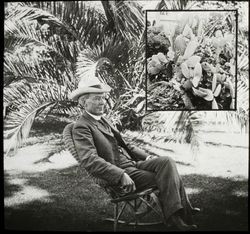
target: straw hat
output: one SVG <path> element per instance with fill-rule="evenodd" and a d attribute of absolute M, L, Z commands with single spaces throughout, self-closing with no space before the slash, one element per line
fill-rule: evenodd
<path fill-rule="evenodd" d="M 74 100 L 77 101 L 79 97 L 85 94 L 92 93 L 103 93 L 110 92 L 111 88 L 109 85 L 100 82 L 100 80 L 95 76 L 94 76 L 87 79 L 83 79 L 79 82 L 78 87 L 77 89 L 73 91 L 69 94 L 69 98 Z"/>

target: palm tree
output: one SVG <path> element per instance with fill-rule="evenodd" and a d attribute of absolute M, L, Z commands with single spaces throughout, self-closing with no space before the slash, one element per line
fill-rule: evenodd
<path fill-rule="evenodd" d="M 144 30 L 144 20 L 141 8 L 136 3 L 105 1 L 100 2 L 98 7 L 93 2 L 74 1 L 76 2 L 42 2 L 8 3 L 5 10 L 5 40 L 4 63 L 4 105 L 11 105 L 11 112 L 5 119 L 5 136 L 10 138 L 11 143 L 5 154 L 8 154 L 12 146 L 16 149 L 28 135 L 34 119 L 39 115 L 45 115 L 49 113 L 62 113 L 73 117 L 80 113 L 76 104 L 67 98 L 69 92 L 76 88 L 78 81 L 91 73 L 97 73 L 100 79 L 114 87 L 110 100 L 112 111 L 117 113 L 128 110 L 135 104 L 143 99 L 142 89 L 144 85 L 141 78 L 143 74 L 143 41 L 142 34 Z M 123 103 L 132 98 L 136 93 L 138 97 L 134 101 L 126 104 Z M 123 105 L 113 105 L 115 99 Z"/>
<path fill-rule="evenodd" d="M 175 131 L 182 130 L 179 138 L 190 142 L 194 146 L 196 141 L 195 135 L 198 128 L 197 121 L 202 124 L 204 120 L 199 118 L 199 113 L 194 111 L 186 112 L 168 112 L 148 113 L 144 112 L 145 102 L 145 71 L 144 67 L 145 29 L 143 8 L 135 2 L 119 1 L 111 1 L 89 2 L 85 1 L 57 2 L 42 2 L 8 3 L 5 9 L 5 16 L 4 29 L 5 33 L 4 68 L 4 104 L 11 106 L 10 111 L 4 121 L 5 136 L 9 138 L 12 143 L 6 151 L 6 156 L 12 147 L 17 148 L 27 137 L 36 116 L 45 116 L 50 113 L 63 114 L 74 118 L 81 112 L 76 104 L 68 99 L 68 93 L 77 87 L 78 81 L 91 73 L 97 73 L 100 79 L 114 87 L 109 100 L 111 112 L 114 121 L 121 121 L 124 128 L 128 128 L 127 119 L 134 121 L 134 126 L 146 129 L 143 120 L 147 117 L 151 121 L 149 126 L 157 126 L 160 118 L 164 123 L 164 128 L 167 129 L 167 122 L 172 123 L 176 126 Z M 239 41 L 243 48 L 238 54 L 241 66 L 238 81 L 238 107 L 237 112 L 225 112 L 224 116 L 225 120 L 236 121 L 242 123 L 248 122 L 248 88 L 246 50 L 243 50 L 246 46 L 247 36 L 243 33 Z M 185 1 L 159 1 L 158 9 L 187 9 L 193 7 L 202 7 L 203 2 Z M 214 114 L 215 119 L 218 114 Z"/>

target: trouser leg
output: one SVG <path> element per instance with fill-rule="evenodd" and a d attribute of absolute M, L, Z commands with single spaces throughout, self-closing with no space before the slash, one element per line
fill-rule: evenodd
<path fill-rule="evenodd" d="M 135 183 L 136 189 L 137 192 L 141 191 L 145 189 L 154 187 L 158 187 L 156 181 L 155 174 L 152 172 L 144 170 L 138 169 L 133 167 L 131 168 L 127 168 L 125 169 L 126 173 L 130 176 Z"/>
<path fill-rule="evenodd" d="M 184 220 L 188 223 L 192 223 L 191 208 L 190 203 L 186 194 L 183 184 L 176 167 L 175 161 L 169 157 L 160 157 L 149 160 L 145 161 L 141 161 L 137 163 L 137 168 L 143 170 L 152 172 L 155 176 L 155 180 L 158 187 L 160 191 L 159 198 L 162 204 L 163 212 L 167 221 L 171 215 L 178 211 L 181 215 Z"/>

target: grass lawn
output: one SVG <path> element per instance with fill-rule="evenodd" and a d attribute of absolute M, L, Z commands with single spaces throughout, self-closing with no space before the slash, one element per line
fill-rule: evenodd
<path fill-rule="evenodd" d="M 35 124 L 26 145 L 20 149 L 14 157 L 4 158 L 4 215 L 5 229 L 12 230 L 49 230 L 72 231 L 113 231 L 112 224 L 102 220 L 112 216 L 113 208 L 106 193 L 89 179 L 85 173 L 77 170 L 77 164 L 73 157 L 64 148 L 62 140 L 62 132 L 66 122 L 53 122 L 49 124 Z M 241 230 L 248 231 L 248 146 L 225 144 L 220 145 L 210 143 L 214 140 L 210 136 L 209 143 L 202 146 L 198 157 L 194 161 L 191 154 L 186 150 L 185 146 L 165 145 L 159 142 L 147 142 L 147 138 L 135 141 L 137 145 L 149 151 L 163 156 L 167 154 L 176 160 L 178 169 L 184 181 L 190 199 L 194 206 L 200 207 L 202 211 L 194 218 L 200 230 Z M 166 231 L 171 230 L 161 225 L 149 227 L 138 227 L 137 231 Z M 118 230 L 125 231 L 133 231 L 132 227 L 121 225 Z M 128 132 L 130 139 L 137 136 L 136 133 Z M 236 136 L 237 140 L 241 136 Z"/>

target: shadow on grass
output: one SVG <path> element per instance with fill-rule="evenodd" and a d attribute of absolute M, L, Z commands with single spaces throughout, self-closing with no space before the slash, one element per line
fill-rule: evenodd
<path fill-rule="evenodd" d="M 28 203 L 16 205 L 12 207 L 5 207 L 5 228 L 15 230 L 48 230 L 81 231 L 113 231 L 112 224 L 102 221 L 105 218 L 113 216 L 113 208 L 106 193 L 89 179 L 84 172 L 79 172 L 76 166 L 62 170 L 51 170 L 33 175 L 35 176 L 22 174 L 28 181 L 27 185 L 31 186 L 35 186 L 49 192 L 50 196 L 48 201 L 34 200 Z M 211 177 L 200 175 L 192 174 L 183 176 L 183 180 L 186 187 L 198 189 L 199 193 L 191 194 L 189 197 L 194 206 L 202 208 L 202 212 L 194 218 L 199 226 L 199 230 L 248 230 L 248 194 L 244 195 L 248 190 L 248 181 L 235 181 L 228 179 L 216 177 Z M 8 177 L 5 177 L 5 196 L 11 196 L 18 188 L 11 185 L 8 181 Z M 166 231 L 167 229 L 162 225 L 147 227 L 138 227 L 136 231 Z M 121 225 L 119 231 L 133 231 L 133 227 Z"/>
<path fill-rule="evenodd" d="M 199 192 L 190 196 L 193 205 L 201 208 L 202 211 L 195 219 L 199 225 L 199 230 L 227 230 L 231 231 L 236 230 L 248 230 L 248 181 L 239 181 L 218 177 L 210 177 L 208 176 L 191 174 L 183 176 L 183 180 L 186 187 L 198 188 L 200 192 Z"/>
<path fill-rule="evenodd" d="M 19 185 L 9 183 L 9 182 L 10 181 L 6 180 L 6 175 L 4 175 L 4 196 L 5 198 L 13 196 L 14 194 L 22 190 L 22 187 Z"/>

